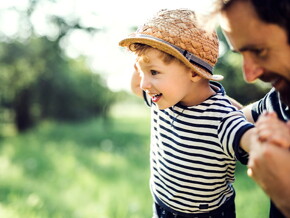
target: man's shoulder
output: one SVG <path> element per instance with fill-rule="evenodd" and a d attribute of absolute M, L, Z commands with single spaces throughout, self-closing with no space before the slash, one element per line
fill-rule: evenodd
<path fill-rule="evenodd" d="M 254 120 L 256 121 L 258 118 L 263 112 L 264 111 L 275 111 L 278 115 L 279 117 L 279 114 L 283 114 L 283 105 L 280 99 L 279 94 L 273 87 L 263 98 L 259 100 L 252 104 L 252 115 Z"/>

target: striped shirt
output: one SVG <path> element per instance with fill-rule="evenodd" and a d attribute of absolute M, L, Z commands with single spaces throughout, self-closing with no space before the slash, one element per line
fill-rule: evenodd
<path fill-rule="evenodd" d="M 179 104 L 164 110 L 159 110 L 155 103 L 151 101 L 150 97 L 144 94 L 144 98 L 146 102 L 151 108 L 151 137 L 150 160 L 151 170 L 150 187 L 155 201 L 162 206 L 169 210 L 185 213 L 204 213 L 218 208 L 229 199 L 234 197 L 234 189 L 232 185 L 234 178 L 235 166 L 236 164 L 240 138 L 246 130 L 253 126 L 246 121 L 242 112 L 233 107 L 225 95 L 223 87 L 217 82 L 211 83 L 220 88 L 216 94 L 197 106 L 186 107 Z"/>

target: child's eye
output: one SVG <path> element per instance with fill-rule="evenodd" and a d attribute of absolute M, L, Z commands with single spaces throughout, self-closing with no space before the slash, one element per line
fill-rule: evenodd
<path fill-rule="evenodd" d="M 152 76 L 153 75 L 157 75 L 158 73 L 158 72 L 154 70 L 150 70 Z"/>

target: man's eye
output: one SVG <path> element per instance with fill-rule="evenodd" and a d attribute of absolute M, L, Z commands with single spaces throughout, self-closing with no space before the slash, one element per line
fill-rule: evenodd
<path fill-rule="evenodd" d="M 261 57 L 265 57 L 267 53 L 267 50 L 265 49 L 256 49 L 252 51 L 254 52 L 253 53 L 257 56 Z"/>
<path fill-rule="evenodd" d="M 159 73 L 157 71 L 153 70 L 149 71 L 151 72 L 151 75 L 157 75 Z"/>

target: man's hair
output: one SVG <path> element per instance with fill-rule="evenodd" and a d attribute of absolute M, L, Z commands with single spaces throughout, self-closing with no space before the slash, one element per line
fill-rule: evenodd
<path fill-rule="evenodd" d="M 226 10 L 226 8 L 230 6 L 233 2 L 238 1 L 250 1 L 252 4 L 259 18 L 263 21 L 267 23 L 270 23 L 275 24 L 283 28 L 287 32 L 288 40 L 289 45 L 290 43 L 290 1 L 288 0 L 219 0 L 220 2 L 222 1 L 224 5 L 223 4 L 222 10 Z"/>

